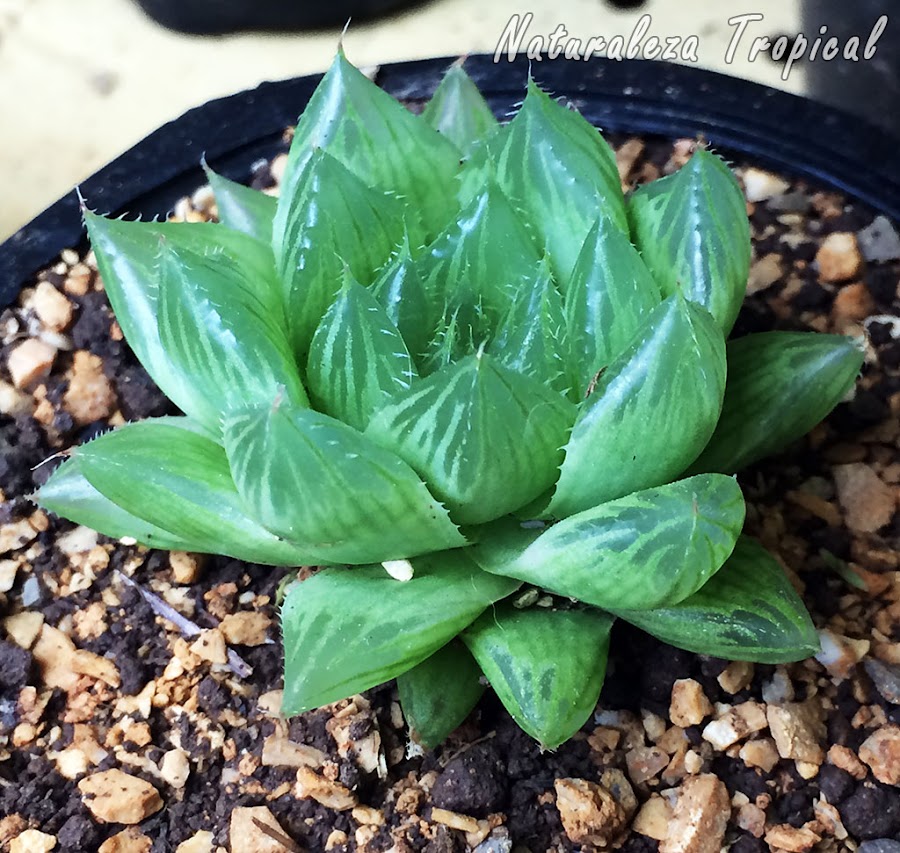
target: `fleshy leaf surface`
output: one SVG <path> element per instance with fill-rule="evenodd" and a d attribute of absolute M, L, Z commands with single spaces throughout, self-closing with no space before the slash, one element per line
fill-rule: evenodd
<path fill-rule="evenodd" d="M 567 361 L 571 387 L 577 400 L 582 400 L 593 377 L 626 349 L 640 329 L 649 312 L 662 301 L 659 288 L 628 236 L 606 218 L 602 216 L 590 230 L 572 271 L 565 298 L 565 320 L 567 347 Z"/>
<path fill-rule="evenodd" d="M 310 393 L 319 408 L 336 418 L 360 430 L 364 429 L 373 413 L 392 396 L 408 391 L 417 373 L 403 339 L 384 309 L 369 291 L 345 273 L 344 284 L 337 297 L 323 317 L 312 339 L 306 375 Z"/>
<path fill-rule="evenodd" d="M 272 238 L 272 224 L 277 204 L 276 198 L 260 191 L 231 180 L 215 172 L 204 163 L 204 170 L 215 197 L 220 222 L 230 228 L 247 234 L 268 245 Z"/>
<path fill-rule="evenodd" d="M 460 64 L 454 64 L 444 75 L 433 96 L 422 112 L 422 119 L 463 152 L 470 150 L 472 146 L 495 130 L 499 125 L 490 108 L 474 83 Z"/>
<path fill-rule="evenodd" d="M 694 652 L 732 660 L 744 660 L 771 664 L 798 661 L 819 651 L 818 635 L 803 603 L 775 558 L 755 540 L 741 536 L 731 557 L 701 590 L 675 606 L 651 611 L 618 611 L 617 615 L 667 643 Z"/>
<path fill-rule="evenodd" d="M 711 437 L 720 413 L 725 383 L 725 345 L 720 329 L 707 311 L 676 294 L 649 312 L 634 342 L 601 373 L 590 396 L 583 402 L 566 449 L 557 487 L 546 513 L 562 518 L 641 489 L 657 486 L 674 479 L 694 460 Z"/>
<path fill-rule="evenodd" d="M 91 486 L 126 512 L 144 520 L 191 544 L 190 550 L 225 555 L 251 562 L 276 565 L 308 565 L 328 561 L 322 554 L 301 551 L 266 531 L 256 520 L 248 516 L 232 480 L 224 450 L 213 441 L 190 429 L 151 420 L 129 424 L 79 447 L 75 452 L 79 467 Z"/>
<path fill-rule="evenodd" d="M 376 445 L 352 427 L 312 410 L 284 404 L 253 408 L 237 413 L 225 422 L 225 445 L 237 490 L 262 524 L 274 533 L 297 544 L 300 549 L 325 556 L 327 562 L 359 564 L 405 558 L 421 553 L 466 545 L 466 541 L 412 469 L 398 457 Z"/>
<path fill-rule="evenodd" d="M 444 502 L 457 524 L 476 524 L 495 519 L 516 509 L 542 494 L 555 480 L 567 433 L 576 413 L 573 405 L 532 378 L 514 373 L 486 354 L 474 355 L 418 382 L 409 393 L 382 408 L 371 421 L 365 434 L 405 460 L 423 478 L 437 498 Z"/>
<path fill-rule="evenodd" d="M 159 299 L 157 309 L 160 340 L 180 372 L 189 380 L 194 393 L 194 417 L 209 428 L 217 429 L 225 412 L 255 400 L 270 401 L 279 393 L 298 405 L 308 405 L 308 399 L 300 380 L 288 339 L 286 323 L 276 287 L 268 281 L 254 278 L 255 271 L 216 251 L 201 254 L 164 245 L 161 253 Z"/>
<path fill-rule="evenodd" d="M 728 377 L 721 417 L 709 443 L 691 468 L 696 471 L 718 471 L 732 473 L 784 448 L 814 427 L 840 402 L 853 385 L 864 359 L 864 353 L 851 339 L 843 336 L 814 333 L 773 331 L 749 335 L 727 342 Z"/>
<path fill-rule="evenodd" d="M 486 688 L 481 682 L 481 671 L 471 654 L 459 640 L 453 640 L 421 663 L 399 676 L 397 682 L 403 712 L 415 740 L 427 748 L 434 748 L 446 739 L 449 734 L 462 724 L 474 708 Z"/>
<path fill-rule="evenodd" d="M 505 192 L 525 214 L 536 235 L 539 247 L 548 252 L 555 277 L 564 293 L 567 289 L 569 276 L 588 234 L 600 216 L 606 216 L 627 234 L 628 227 L 623 194 L 613 152 L 597 130 L 578 113 L 553 100 L 531 80 L 522 107 L 510 124 L 503 149 L 497 159 L 498 181 Z"/>
<path fill-rule="evenodd" d="M 646 610 L 678 603 L 699 590 L 728 559 L 743 526 L 745 510 L 742 492 L 734 479 L 723 475 L 701 475 L 656 488 L 640 491 L 575 514 L 550 527 L 518 555 L 509 551 L 506 561 L 490 553 L 494 544 L 488 536 L 475 549 L 474 559 L 487 570 L 514 577 L 547 590 L 606 610 L 637 609 Z"/>
<path fill-rule="evenodd" d="M 521 611 L 505 603 L 488 612 L 463 632 L 462 637 L 500 699 L 518 725 L 546 748 L 554 748 L 568 739 L 588 720 L 595 707 L 604 681 L 612 617 L 597 610 L 578 610 L 560 611 L 533 607 Z"/>
<path fill-rule="evenodd" d="M 370 285 L 405 233 L 402 212 L 397 200 L 370 188 L 338 161 L 319 149 L 308 160 L 295 192 L 281 195 L 273 229 L 273 240 L 277 268 L 283 284 L 285 302 L 295 353 L 300 357 L 305 356 L 315 328 L 341 287 L 343 268 L 347 266 L 355 279 L 365 285 Z"/>
<path fill-rule="evenodd" d="M 414 560 L 414 578 L 403 583 L 388 576 L 381 566 L 327 569 L 302 582 L 289 585 L 282 614 L 285 657 L 284 714 L 297 714 L 372 688 L 413 668 L 446 644 L 494 602 L 515 591 L 519 582 L 484 573 L 469 560 L 463 549 L 428 555 Z"/>
<path fill-rule="evenodd" d="M 457 208 L 455 176 L 459 169 L 459 153 L 455 146 L 419 117 L 415 116 L 348 62 L 340 50 L 333 63 L 314 93 L 296 126 L 281 192 L 288 201 L 303 192 L 305 166 L 317 149 L 323 149 L 349 169 L 365 184 L 401 197 L 410 213 L 409 223 L 414 243 L 424 242 L 439 232 Z M 276 231 L 281 213 L 276 214 Z"/>
<path fill-rule="evenodd" d="M 634 242 L 665 296 L 680 291 L 689 299 L 703 305 L 716 319 L 726 334 L 730 331 L 744 298 L 750 266 L 750 232 L 745 199 L 736 178 L 723 160 L 700 148 L 678 172 L 639 188 L 629 197 L 628 212 Z"/>

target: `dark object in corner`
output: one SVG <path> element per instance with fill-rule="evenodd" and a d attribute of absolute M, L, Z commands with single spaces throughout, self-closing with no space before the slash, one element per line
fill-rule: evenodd
<path fill-rule="evenodd" d="M 325 3 L 308 0 L 136 0 L 142 8 L 152 19 L 170 29 L 198 35 L 216 35 L 245 30 L 274 31 L 342 27 L 349 19 L 360 20 L 370 19 L 412 4 L 413 0 L 331 0 Z"/>

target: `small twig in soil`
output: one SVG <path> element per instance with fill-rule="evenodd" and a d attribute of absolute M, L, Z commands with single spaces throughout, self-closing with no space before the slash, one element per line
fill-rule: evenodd
<path fill-rule="evenodd" d="M 116 570 L 115 576 L 127 585 L 137 590 L 156 614 L 173 623 L 184 636 L 196 636 L 202 633 L 202 628 L 191 620 L 181 614 L 158 596 L 140 586 L 137 582 Z M 228 666 L 238 677 L 247 678 L 252 674 L 253 670 L 239 655 L 230 648 L 227 648 Z"/>
<path fill-rule="evenodd" d="M 252 821 L 257 828 L 264 834 L 281 844 L 284 848 L 292 853 L 302 853 L 302 848 L 297 845 L 290 837 L 283 833 L 266 824 L 257 818 L 253 817 Z"/>

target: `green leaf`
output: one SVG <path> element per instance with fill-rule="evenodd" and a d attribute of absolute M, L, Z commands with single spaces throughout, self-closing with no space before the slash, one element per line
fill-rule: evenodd
<path fill-rule="evenodd" d="M 661 302 L 659 288 L 646 266 L 626 235 L 606 218 L 602 216 L 590 230 L 571 274 L 565 300 L 565 322 L 568 343 L 567 358 L 571 386 L 577 400 L 583 399 L 593 377 L 624 351 L 634 338 L 649 312 Z"/>
<path fill-rule="evenodd" d="M 285 659 L 284 713 L 289 716 L 310 710 L 371 688 L 404 673 L 434 654 L 496 601 L 514 592 L 519 582 L 483 573 L 460 550 L 423 556 L 414 560 L 415 575 L 406 583 L 391 579 L 381 567 L 343 568 L 328 569 L 288 588 L 282 613 Z"/>
<path fill-rule="evenodd" d="M 421 243 L 437 234 L 457 209 L 455 176 L 459 168 L 459 154 L 456 147 L 420 118 L 415 116 L 351 65 L 340 50 L 330 69 L 318 86 L 296 126 L 281 193 L 292 207 L 294 196 L 304 193 L 306 163 L 317 149 L 323 149 L 339 161 L 369 187 L 400 196 L 410 214 L 409 224 L 414 243 Z"/>
<path fill-rule="evenodd" d="M 522 280 L 512 294 L 512 301 L 505 316 L 501 318 L 495 336 L 488 344 L 487 351 L 511 370 L 534 378 L 560 393 L 565 393 L 570 387 L 562 355 L 565 332 L 562 298 L 552 279 L 548 263 L 545 259 L 528 278 Z"/>
<path fill-rule="evenodd" d="M 606 216 L 625 233 L 628 228 L 623 195 L 613 152 L 598 132 L 579 114 L 556 102 L 530 80 L 527 95 L 522 107 L 509 126 L 505 145 L 497 160 L 498 181 L 505 192 L 525 214 L 537 237 L 539 246 L 548 251 L 555 278 L 565 293 L 570 274 L 587 236 L 599 217 Z"/>
<path fill-rule="evenodd" d="M 208 429 L 219 429 L 224 413 L 253 401 L 270 402 L 280 394 L 298 405 L 309 405 L 289 344 L 283 311 L 275 287 L 253 278 L 254 270 L 214 250 L 202 255 L 164 244 L 161 257 L 158 320 L 160 339 L 175 365 L 189 381 L 194 393 L 191 414 Z"/>
<path fill-rule="evenodd" d="M 408 391 L 417 373 L 400 333 L 371 293 L 346 273 L 344 285 L 319 325 L 311 343 L 307 374 L 310 392 L 320 409 L 360 430 L 364 429 L 375 410 L 395 395 Z"/>
<path fill-rule="evenodd" d="M 317 151 L 308 160 L 296 192 L 281 196 L 273 228 L 273 242 L 278 270 L 282 280 L 295 354 L 302 359 L 306 354 L 315 328 L 340 289 L 345 264 L 355 279 L 367 286 L 371 283 L 405 233 L 400 207 L 396 200 L 369 188 L 335 159 L 322 151 Z"/>
<path fill-rule="evenodd" d="M 722 159 L 700 148 L 677 173 L 640 188 L 630 196 L 628 210 L 633 238 L 645 261 L 666 296 L 679 291 L 711 312 L 726 334 L 731 330 L 744 297 L 750 266 L 750 232 L 744 197 L 735 177 Z"/>
<path fill-rule="evenodd" d="M 591 395 L 582 403 L 566 451 L 557 487 L 547 512 L 561 518 L 635 491 L 667 483 L 679 475 L 705 446 L 713 432 L 720 413 L 725 383 L 725 347 L 720 329 L 706 310 L 675 294 L 650 312 L 634 342 L 602 372 Z"/>
<path fill-rule="evenodd" d="M 401 705 L 414 739 L 427 748 L 434 748 L 444 741 L 448 735 L 462 724 L 477 704 L 485 689 L 481 681 L 481 671 L 474 659 L 462 643 L 455 639 L 397 678 Z"/>
<path fill-rule="evenodd" d="M 472 146 L 462 161 L 462 167 L 457 178 L 458 183 L 457 198 L 463 207 L 470 205 L 487 187 L 497 183 L 497 161 L 506 144 L 509 131 L 509 124 L 500 126 Z"/>
<path fill-rule="evenodd" d="M 464 152 L 469 151 L 474 144 L 495 130 L 499 125 L 490 108 L 461 64 L 454 64 L 446 73 L 431 99 L 422 112 L 422 117 L 427 123 Z"/>
<path fill-rule="evenodd" d="M 764 332 L 729 341 L 727 345 L 728 375 L 722 412 L 718 425 L 709 443 L 691 468 L 696 471 L 717 471 L 731 473 L 782 449 L 805 434 L 824 418 L 841 400 L 853 385 L 863 362 L 864 354 L 852 339 L 843 336 L 796 332 Z"/>
<path fill-rule="evenodd" d="M 365 434 L 403 458 L 428 484 L 433 493 L 446 504 L 454 520 L 462 524 L 476 524 L 503 516 L 539 496 L 554 482 L 562 455 L 561 450 L 575 412 L 572 405 L 537 381 L 510 371 L 485 354 L 468 358 L 418 382 L 408 394 L 385 406 L 375 415 Z"/>
<path fill-rule="evenodd" d="M 198 397 L 194 378 L 184 373 L 161 343 L 157 322 L 159 292 L 161 240 L 170 248 L 202 255 L 212 253 L 225 264 L 246 271 L 248 280 L 255 282 L 257 294 L 262 298 L 277 297 L 271 251 L 267 246 L 243 234 L 218 224 L 196 223 L 146 223 L 107 219 L 85 211 L 85 221 L 106 291 L 118 322 L 131 348 L 159 388 L 183 411 L 201 421 L 205 420 L 212 432 L 218 431 L 218 423 L 210 423 L 208 409 L 203 398 Z M 273 292 L 263 294 L 269 287 Z"/>
<path fill-rule="evenodd" d="M 357 564 L 406 558 L 421 553 L 466 545 L 466 541 L 411 468 L 399 458 L 371 442 L 355 429 L 316 411 L 284 405 L 250 408 L 225 421 L 225 444 L 237 489 L 247 506 L 267 529 L 294 543 L 305 552 L 323 555 L 327 562 Z"/>
<path fill-rule="evenodd" d="M 816 654 L 820 647 L 816 630 L 800 598 L 792 587 L 780 565 L 759 543 L 746 537 L 740 537 L 731 558 L 700 591 L 673 607 L 649 611 L 619 611 L 618 616 L 667 643 L 697 653 L 733 660 L 744 660 L 771 664 L 797 661 Z"/>
<path fill-rule="evenodd" d="M 75 454 L 80 470 L 91 486 L 126 512 L 170 533 L 191 546 L 185 550 L 225 555 L 255 563 L 296 566 L 321 562 L 319 554 L 304 552 L 270 534 L 256 521 L 248 516 L 231 478 L 224 450 L 213 441 L 196 432 L 187 424 L 175 426 L 170 420 L 157 422 L 150 420 L 126 425 L 77 448 Z"/>
<path fill-rule="evenodd" d="M 596 610 L 578 610 L 560 611 L 537 608 L 518 610 L 508 604 L 487 612 L 463 633 L 462 637 L 500 699 L 518 725 L 546 748 L 552 749 L 573 736 L 590 717 L 596 705 L 604 679 L 612 618 Z"/>
<path fill-rule="evenodd" d="M 169 550 L 192 550 L 191 543 L 182 540 L 166 531 L 127 512 L 105 497 L 90 484 L 81 472 L 79 459 L 77 455 L 65 461 L 39 490 L 35 499 L 41 507 L 73 522 L 90 528 L 117 540 L 128 536 L 147 547 Z"/>
<path fill-rule="evenodd" d="M 268 245 L 272 241 L 272 224 L 278 202 L 275 197 L 230 180 L 214 172 L 205 162 L 203 164 L 207 179 L 214 193 L 220 221 L 228 227 L 245 233 Z"/>
<path fill-rule="evenodd" d="M 676 604 L 694 593 L 720 568 L 731 553 L 744 523 L 744 500 L 735 479 L 721 475 L 703 475 L 632 494 L 573 515 L 546 530 L 517 555 L 502 538 L 496 544 L 487 536 L 481 538 L 472 557 L 486 570 L 516 578 L 561 595 L 607 610 L 648 609 Z M 491 551 L 504 549 L 494 557 Z"/>

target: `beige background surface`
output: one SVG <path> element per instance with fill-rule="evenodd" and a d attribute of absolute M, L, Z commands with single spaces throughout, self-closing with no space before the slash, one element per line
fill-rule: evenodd
<path fill-rule="evenodd" d="M 166 121 L 207 100 L 273 80 L 326 70 L 340 36 L 337 30 L 308 34 L 247 34 L 216 38 L 192 37 L 169 32 L 145 17 L 132 0 L 0 0 L 0 241 L 81 180 Z M 747 63 L 744 43 L 731 66 L 724 59 L 733 30 L 727 17 L 747 11 L 762 12 L 766 19 L 748 30 L 748 36 L 796 33 L 799 29 L 799 4 L 793 0 L 755 0 L 751 9 L 701 0 L 652 0 L 640 11 L 616 12 L 599 0 L 432 0 L 403 13 L 371 24 L 352 24 L 344 41 L 349 58 L 359 65 L 443 55 L 493 51 L 511 15 L 534 12 L 529 34 L 550 34 L 560 22 L 577 37 L 630 35 L 643 11 L 652 14 L 651 36 L 698 35 L 700 65 L 798 91 L 803 89 L 803 68 L 795 68 L 786 86 L 780 79 L 780 69 L 765 57 Z"/>

